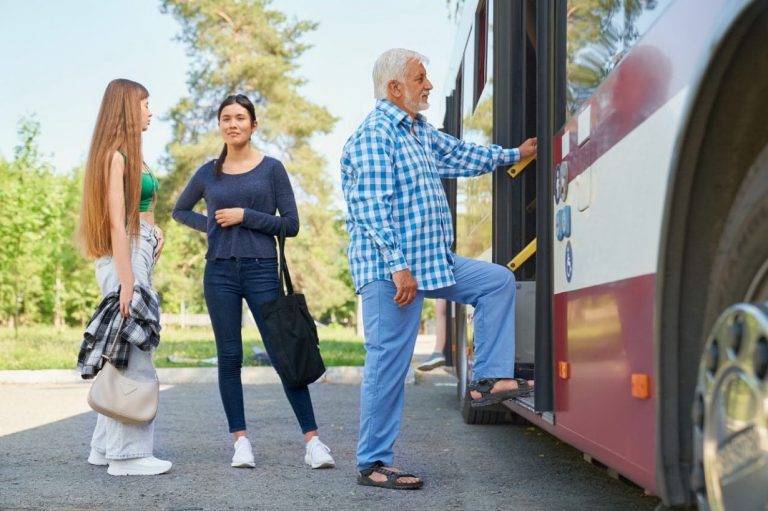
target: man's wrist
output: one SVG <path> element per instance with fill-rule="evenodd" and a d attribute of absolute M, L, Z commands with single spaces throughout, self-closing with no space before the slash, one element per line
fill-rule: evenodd
<path fill-rule="evenodd" d="M 389 269 L 391 273 L 402 270 L 408 268 L 408 264 L 406 259 L 404 255 L 401 250 L 397 249 L 391 250 L 385 249 L 381 250 L 381 254 Z"/>
<path fill-rule="evenodd" d="M 390 266 L 390 270 L 392 274 L 405 270 L 409 270 L 407 263 L 401 263 L 403 264 L 391 265 Z"/>
<path fill-rule="evenodd" d="M 503 160 L 502 165 L 510 165 L 518 162 L 521 158 L 521 153 L 519 148 L 509 148 L 502 150 L 502 158 Z"/>

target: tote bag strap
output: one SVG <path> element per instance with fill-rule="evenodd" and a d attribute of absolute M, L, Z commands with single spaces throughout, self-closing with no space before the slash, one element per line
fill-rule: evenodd
<path fill-rule="evenodd" d="M 294 291 L 285 255 L 286 227 L 284 221 L 282 223 L 278 239 L 279 247 L 279 257 L 280 255 L 279 264 L 280 286 L 281 293 L 284 293 L 288 295 L 293 295 Z"/>

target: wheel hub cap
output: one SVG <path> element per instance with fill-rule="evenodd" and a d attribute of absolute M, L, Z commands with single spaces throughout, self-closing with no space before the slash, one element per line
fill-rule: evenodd
<path fill-rule="evenodd" d="M 768 391 L 768 310 L 760 306 L 741 304 L 727 309 L 717 321 L 707 341 L 699 369 L 693 413 L 695 456 L 692 484 L 702 509 L 708 504 L 714 510 L 768 509 L 768 433 L 767 429 Z"/>

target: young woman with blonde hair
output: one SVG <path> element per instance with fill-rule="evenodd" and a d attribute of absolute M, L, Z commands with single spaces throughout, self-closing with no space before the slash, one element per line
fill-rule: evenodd
<path fill-rule="evenodd" d="M 135 284 L 151 288 L 152 270 L 164 244 L 162 231 L 155 225 L 153 211 L 159 183 L 143 161 L 142 152 L 142 132 L 148 128 L 152 115 L 148 106 L 149 92 L 141 84 L 125 79 L 116 79 L 109 83 L 104 94 L 93 135 L 86 167 L 79 230 L 79 237 L 86 255 L 95 260 L 96 276 L 103 297 L 119 289 L 119 312 L 124 317 L 129 316 Z M 112 475 L 156 475 L 169 471 L 172 463 L 153 457 L 154 420 L 139 424 L 126 424 L 99 414 L 92 438 L 88 462 L 94 465 L 109 465 L 108 473 Z M 153 380 L 157 377 L 152 361 L 152 353 L 130 344 L 127 367 L 122 372 L 134 380 Z"/>

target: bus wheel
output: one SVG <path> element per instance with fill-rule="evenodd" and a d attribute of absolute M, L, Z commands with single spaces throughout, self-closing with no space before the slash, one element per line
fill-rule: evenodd
<path fill-rule="evenodd" d="M 740 304 L 728 308 L 716 322 L 707 340 L 699 367 L 696 392 L 692 415 L 694 440 L 694 464 L 691 481 L 700 509 L 722 510 L 763 509 L 768 497 L 768 382 L 768 306 Z"/>
<path fill-rule="evenodd" d="M 691 482 L 700 509 L 722 510 L 763 508 L 768 498 L 768 434 L 766 420 L 768 405 L 768 245 L 768 145 L 765 145 L 746 174 L 733 201 L 722 228 L 722 233 L 710 271 L 704 325 L 709 333 L 700 357 L 696 388 L 692 406 L 693 459 Z"/>
<path fill-rule="evenodd" d="M 480 410 L 471 407 L 470 403 L 471 399 L 466 393 L 460 402 L 460 408 L 462 417 L 465 423 L 480 425 L 500 424 L 512 422 L 511 419 L 512 412 L 504 408 L 504 405 L 494 405 L 491 410 Z"/>
<path fill-rule="evenodd" d="M 492 410 L 472 408 L 467 389 L 471 376 L 470 351 L 468 346 L 471 342 L 473 331 L 471 318 L 467 318 L 465 307 L 459 307 L 457 311 L 458 317 L 457 345 L 455 367 L 456 367 L 457 389 L 460 411 L 464 422 L 468 424 L 485 425 L 508 423 L 512 412 L 500 405 Z"/>

